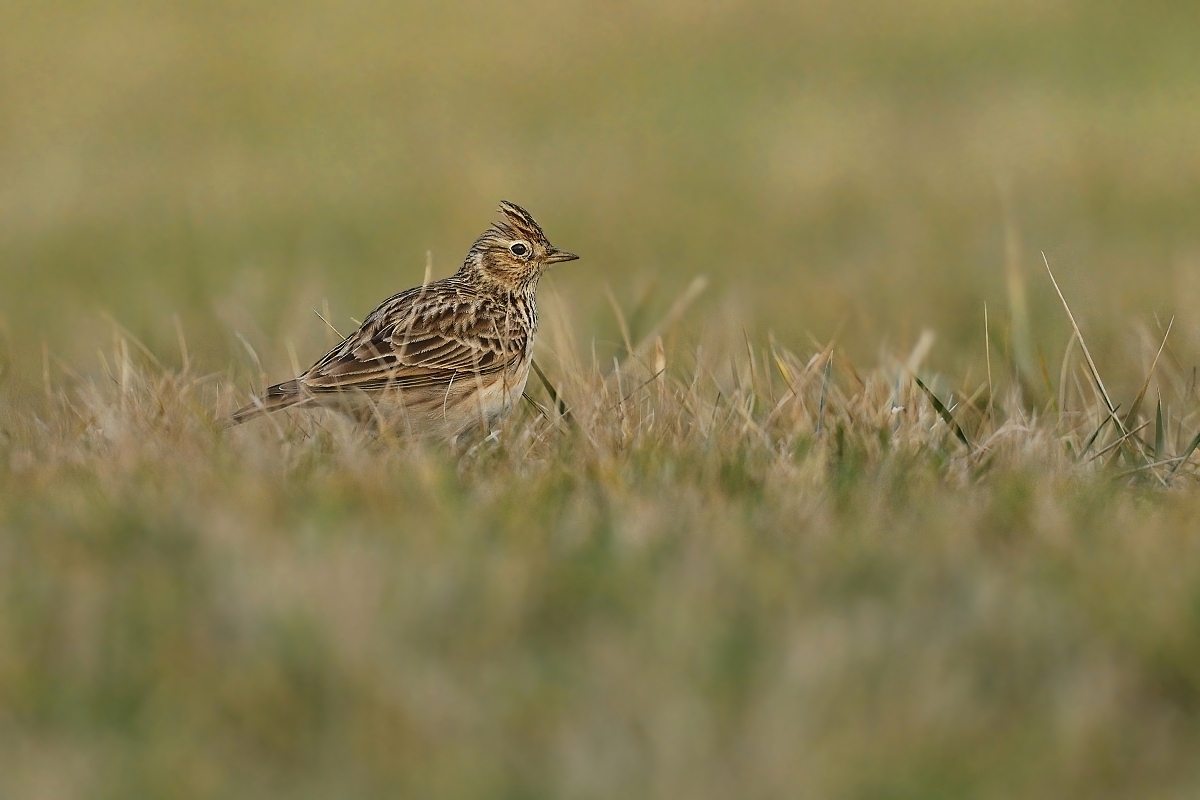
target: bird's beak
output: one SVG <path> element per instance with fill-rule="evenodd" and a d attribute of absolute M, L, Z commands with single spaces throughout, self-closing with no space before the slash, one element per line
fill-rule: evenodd
<path fill-rule="evenodd" d="M 561 250 L 553 249 L 543 258 L 543 263 L 547 264 L 551 264 L 576 260 L 580 257 L 579 256 L 569 252 Z"/>

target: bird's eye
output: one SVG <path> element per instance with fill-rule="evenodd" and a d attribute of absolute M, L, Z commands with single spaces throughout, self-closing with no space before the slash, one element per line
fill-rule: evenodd
<path fill-rule="evenodd" d="M 528 254 L 529 248 L 524 243 L 516 242 L 510 246 L 510 250 L 515 256 L 522 257 Z"/>

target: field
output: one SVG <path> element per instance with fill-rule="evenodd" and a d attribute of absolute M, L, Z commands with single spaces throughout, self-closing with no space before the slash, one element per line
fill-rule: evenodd
<path fill-rule="evenodd" d="M 397 3 L 13 3 L 0 5 L 0 798 L 302 798 L 421 797 L 1190 798 L 1200 794 L 1200 402 L 1200 16 L 1186 2 L 661 2 Z M 388 294 L 453 270 L 503 198 L 529 207 L 555 244 L 584 256 L 543 279 L 537 360 L 545 375 L 497 437 L 460 451 L 357 429 L 338 415 L 291 413 L 227 430 L 222 420 L 238 403 L 322 354 L 345 331 Z"/>

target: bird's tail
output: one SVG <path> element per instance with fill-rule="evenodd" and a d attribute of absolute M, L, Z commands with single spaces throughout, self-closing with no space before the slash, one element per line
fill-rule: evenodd
<path fill-rule="evenodd" d="M 230 419 L 230 425 L 237 425 L 254 418 L 262 414 L 294 406 L 304 402 L 308 397 L 297 380 L 291 380 L 286 382 L 269 387 L 263 397 L 233 412 Z"/>

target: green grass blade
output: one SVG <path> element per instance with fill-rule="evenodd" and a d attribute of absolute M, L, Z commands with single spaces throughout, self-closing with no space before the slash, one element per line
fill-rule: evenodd
<path fill-rule="evenodd" d="M 1113 418 L 1110 414 L 1104 418 L 1100 424 L 1087 440 L 1079 455 L 1079 459 L 1082 460 L 1090 450 L 1099 436 Z"/>
<path fill-rule="evenodd" d="M 1165 430 L 1161 398 L 1160 396 L 1157 403 L 1154 457 L 1155 462 L 1162 460 L 1165 443 Z"/>
<path fill-rule="evenodd" d="M 552 402 L 560 415 L 566 422 L 571 423 L 571 415 L 569 410 L 554 386 L 547 377 L 535 360 L 531 360 L 531 365 L 535 373 L 547 391 L 550 397 Z"/>
<path fill-rule="evenodd" d="M 1168 474 L 1168 478 L 1173 477 L 1179 468 L 1188 461 L 1191 456 L 1200 445 L 1200 431 L 1198 431 L 1180 457 L 1178 462 L 1172 467 Z"/>
<path fill-rule="evenodd" d="M 818 418 L 815 432 L 819 435 L 822 430 L 825 412 L 828 383 L 833 354 L 830 350 L 824 366 L 818 412 Z"/>
<path fill-rule="evenodd" d="M 957 437 L 969 450 L 974 450 L 968 438 L 949 410 L 924 383 L 918 376 L 914 375 L 914 380 L 927 396 L 937 412 L 945 422 L 953 430 Z"/>

